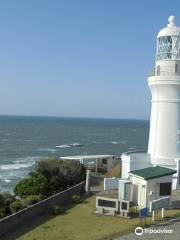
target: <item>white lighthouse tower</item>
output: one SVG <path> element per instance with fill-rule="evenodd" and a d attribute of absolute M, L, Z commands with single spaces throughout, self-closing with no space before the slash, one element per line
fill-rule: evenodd
<path fill-rule="evenodd" d="M 162 165 L 173 168 L 176 164 L 175 159 L 180 158 L 180 28 L 175 25 L 175 17 L 170 15 L 169 19 L 169 23 L 166 28 L 162 29 L 159 33 L 157 37 L 157 48 L 155 70 L 153 74 L 148 79 L 148 84 L 150 88 L 152 96 L 152 105 L 151 112 L 150 129 L 148 151 L 150 155 L 152 165 L 153 164 Z"/>
<path fill-rule="evenodd" d="M 158 33 L 157 40 L 157 47 L 155 69 L 148 79 L 148 83 L 152 96 L 152 101 L 150 125 L 148 152 L 138 152 L 140 151 L 123 153 L 121 158 L 122 160 L 122 177 L 127 178 L 128 176 L 128 172 L 137 169 L 141 169 L 150 166 L 154 166 L 158 165 L 178 170 L 176 175 L 174 175 L 173 184 L 174 189 L 180 186 L 180 135 L 180 28 L 176 26 L 175 20 L 175 16 L 170 16 L 168 25 Z"/>
<path fill-rule="evenodd" d="M 148 148 L 148 152 L 150 156 L 151 162 L 154 165 L 160 165 L 168 167 L 177 169 L 180 156 L 180 28 L 176 26 L 175 20 L 175 16 L 169 16 L 169 23 L 166 28 L 162 29 L 159 33 L 157 37 L 157 48 L 155 69 L 153 74 L 148 78 L 148 84 L 151 91 L 152 97 L 151 117 L 150 124 L 149 143 Z"/>

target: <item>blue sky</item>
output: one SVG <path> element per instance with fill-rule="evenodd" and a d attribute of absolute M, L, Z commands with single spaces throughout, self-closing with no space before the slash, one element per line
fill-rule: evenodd
<path fill-rule="evenodd" d="M 138 0 L 134 1 L 108 0 L 70 0 L 33 0 L 29 1 L 19 0 L 0 0 L 0 114 L 56 116 L 112 118 L 125 118 L 148 119 L 150 115 L 150 94 L 147 84 L 147 74 L 154 68 L 155 60 L 156 36 L 159 30 L 167 25 L 167 20 L 170 15 L 175 15 L 180 26 L 180 1 L 154 0 L 148 1 Z"/>

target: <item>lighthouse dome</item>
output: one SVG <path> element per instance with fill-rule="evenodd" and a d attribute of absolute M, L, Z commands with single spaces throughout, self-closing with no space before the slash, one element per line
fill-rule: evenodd
<path fill-rule="evenodd" d="M 180 60 L 180 27 L 177 27 L 176 24 L 176 19 L 174 16 L 170 16 L 168 20 L 169 22 L 169 23 L 166 28 L 164 28 L 158 33 L 157 40 L 157 56 L 156 60 L 158 61 L 163 60 Z"/>
<path fill-rule="evenodd" d="M 177 27 L 176 24 L 176 20 L 175 16 L 170 16 L 168 19 L 169 23 L 166 28 L 163 28 L 158 34 L 157 38 L 165 36 L 176 36 L 180 34 L 180 27 Z"/>

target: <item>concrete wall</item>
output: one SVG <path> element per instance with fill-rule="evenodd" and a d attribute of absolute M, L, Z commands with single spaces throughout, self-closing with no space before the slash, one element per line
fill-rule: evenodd
<path fill-rule="evenodd" d="M 85 182 L 82 182 L 66 190 L 46 199 L 34 205 L 24 209 L 23 210 L 11 215 L 4 218 L 0 220 L 0 237 L 6 233 L 20 226 L 24 225 L 30 221 L 31 221 L 39 216 L 44 215 L 51 212 L 53 208 L 55 205 L 59 205 L 70 202 L 71 200 L 71 196 L 77 194 L 84 192 Z"/>
<path fill-rule="evenodd" d="M 93 172 L 91 172 L 90 175 L 90 185 L 93 186 L 100 184 L 101 181 L 102 183 L 103 179 L 103 177 L 102 179 L 101 174 Z"/>

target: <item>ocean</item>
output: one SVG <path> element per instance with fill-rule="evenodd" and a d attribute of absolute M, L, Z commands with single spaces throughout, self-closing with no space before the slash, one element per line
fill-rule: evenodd
<path fill-rule="evenodd" d="M 112 154 L 118 156 L 120 156 L 122 152 L 137 150 L 146 150 L 147 148 L 149 125 L 149 121 L 143 120 L 127 120 L 105 119 L 66 118 L 50 117 L 32 117 L 10 116 L 0 116 L 0 192 L 5 191 L 11 191 L 12 193 L 14 187 L 19 180 L 28 175 L 29 172 L 34 170 L 36 164 L 40 159 L 48 157 L 54 157 L 58 158 L 64 156 L 90 154 Z"/>

